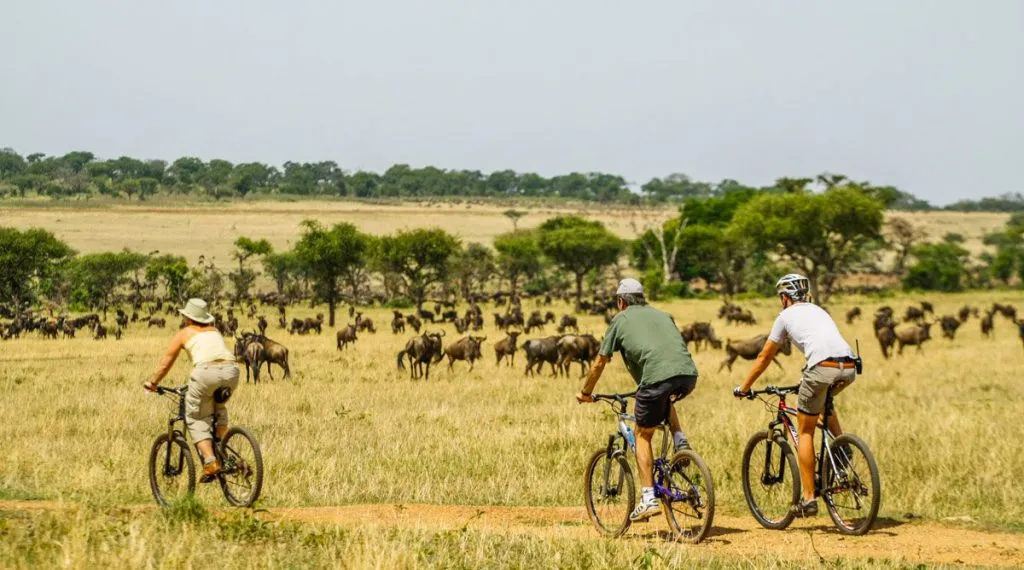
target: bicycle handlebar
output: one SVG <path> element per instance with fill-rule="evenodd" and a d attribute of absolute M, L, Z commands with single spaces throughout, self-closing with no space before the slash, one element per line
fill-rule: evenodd
<path fill-rule="evenodd" d="M 159 395 L 163 395 L 166 393 L 170 393 L 175 394 L 181 396 L 185 395 L 187 389 L 187 385 L 176 387 L 166 387 L 156 386 L 155 393 Z"/>
<path fill-rule="evenodd" d="M 771 395 L 779 397 L 783 397 L 787 395 L 797 393 L 800 387 L 799 385 L 795 385 L 791 386 L 778 387 L 774 386 L 768 386 L 763 390 L 758 391 L 752 390 L 747 393 L 746 398 L 751 400 L 760 395 Z"/>

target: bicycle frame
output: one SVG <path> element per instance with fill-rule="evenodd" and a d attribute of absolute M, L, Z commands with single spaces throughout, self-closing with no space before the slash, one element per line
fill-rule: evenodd
<path fill-rule="evenodd" d="M 824 413 L 816 427 L 822 434 L 819 451 L 816 457 L 815 476 L 815 496 L 821 496 L 825 472 L 825 458 L 834 473 L 838 467 L 829 445 L 837 437 L 827 428 L 827 423 L 834 410 L 831 388 L 826 396 Z M 798 440 L 799 436 L 794 419 L 797 415 L 799 410 L 788 405 L 785 398 L 795 387 L 783 388 L 776 390 L 771 386 L 772 391 L 765 391 L 778 397 L 779 401 L 776 410 L 776 419 L 769 424 L 769 430 L 781 436 L 779 426 L 785 426 L 787 435 L 795 450 L 798 449 Z M 768 451 L 765 457 L 765 478 L 769 472 L 772 440 L 766 443 Z M 783 460 L 779 469 L 778 480 L 763 481 L 768 484 L 781 482 L 785 464 Z"/>

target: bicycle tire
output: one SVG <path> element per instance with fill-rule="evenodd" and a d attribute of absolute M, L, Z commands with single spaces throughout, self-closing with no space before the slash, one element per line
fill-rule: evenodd
<path fill-rule="evenodd" d="M 841 471 L 838 482 L 830 462 L 826 461 L 822 495 L 831 519 L 841 534 L 858 536 L 867 533 L 875 522 L 880 505 L 880 479 L 876 461 L 866 443 L 854 434 L 843 434 L 832 441 L 829 448 Z M 851 497 L 858 513 L 863 512 L 863 518 L 847 520 L 843 504 L 837 503 L 836 499 L 839 494 L 833 490 L 838 487 L 851 491 Z M 855 456 L 852 460 L 837 452 L 846 445 L 860 453 L 864 459 L 863 463 L 868 471 L 871 489 L 863 489 L 864 473 Z M 871 503 L 865 510 L 860 506 L 861 501 L 855 497 L 870 496 Z"/>
<path fill-rule="evenodd" d="M 176 435 L 172 440 L 166 432 L 156 438 L 151 449 L 148 464 L 148 471 L 151 490 L 156 501 L 161 507 L 166 507 L 170 502 L 195 493 L 196 470 L 190 447 L 185 439 Z M 167 483 L 171 481 L 184 482 L 184 492 L 171 496 Z M 167 455 L 166 446 L 172 446 L 170 452 L 172 465 L 166 465 Z M 161 484 L 162 479 L 166 484 Z"/>
<path fill-rule="evenodd" d="M 800 499 L 800 485 L 798 464 L 794 453 L 786 440 L 770 431 L 766 430 L 754 434 L 748 442 L 743 455 L 742 466 L 742 482 L 744 494 L 748 507 L 756 521 L 766 529 L 781 530 L 787 528 L 795 517 L 793 506 L 798 504 Z M 768 500 L 759 501 L 754 495 L 754 484 L 768 492 L 778 490 L 780 504 L 769 510 Z M 765 470 L 766 463 L 769 469 L 774 465 L 778 465 L 778 473 L 769 475 Z M 752 466 L 757 474 L 755 482 L 750 479 Z M 755 466 L 751 465 L 752 460 L 757 462 Z"/>
<path fill-rule="evenodd" d="M 688 501 L 674 501 L 666 497 L 662 497 L 662 506 L 674 540 L 697 544 L 704 539 L 712 527 L 715 510 L 715 500 L 713 479 L 710 471 L 702 457 L 692 450 L 683 450 L 678 452 L 671 458 L 668 468 L 673 485 L 679 485 L 688 495 Z M 696 525 L 684 527 L 680 521 L 680 516 L 690 516 L 698 521 Z M 690 505 L 692 514 L 675 508 L 681 504 Z M 673 474 L 680 474 L 681 480 L 677 481 Z M 694 507 L 695 502 L 703 507 Z M 703 491 L 697 487 L 703 484 Z M 682 486 L 688 484 L 689 490 Z"/>
<path fill-rule="evenodd" d="M 632 472 L 628 462 L 621 454 L 608 457 L 607 449 L 599 449 L 589 458 L 584 479 L 584 500 L 590 519 L 601 534 L 610 537 L 618 537 L 628 530 L 631 523 L 629 516 L 635 506 L 635 485 Z M 609 479 L 614 478 L 614 484 L 611 490 L 605 488 L 602 482 L 604 466 L 607 462 L 611 462 L 609 469 Z M 598 512 L 600 503 L 609 504 L 611 508 Z M 624 506 L 620 518 L 615 515 L 620 505 Z M 597 476 L 598 488 L 593 487 Z"/>
<path fill-rule="evenodd" d="M 220 443 L 220 450 L 223 472 L 217 476 L 225 498 L 229 504 L 238 507 L 251 507 L 259 498 L 262 488 L 264 476 L 264 466 L 260 447 L 255 437 L 244 427 L 235 426 L 229 429 Z M 232 441 L 244 441 L 251 451 L 247 456 L 243 456 L 238 445 L 232 445 Z M 243 488 L 249 490 L 243 495 L 237 493 Z"/>

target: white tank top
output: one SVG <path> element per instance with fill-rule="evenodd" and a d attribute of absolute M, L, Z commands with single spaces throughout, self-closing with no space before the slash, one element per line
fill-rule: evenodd
<path fill-rule="evenodd" d="M 184 347 L 188 353 L 194 365 L 198 365 L 220 360 L 229 361 L 235 361 L 235 356 L 227 347 L 223 337 L 218 331 L 204 331 L 196 334 L 185 343 Z"/>

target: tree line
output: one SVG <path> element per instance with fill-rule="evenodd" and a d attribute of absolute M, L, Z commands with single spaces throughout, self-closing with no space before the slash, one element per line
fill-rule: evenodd
<path fill-rule="evenodd" d="M 806 178 L 779 178 L 771 186 L 755 188 L 730 179 L 714 183 L 694 180 L 682 173 L 649 180 L 633 191 L 633 184 L 618 174 L 574 172 L 550 177 L 507 170 L 485 173 L 475 170 L 449 170 L 433 167 L 415 168 L 399 163 L 381 173 L 345 170 L 334 161 L 286 162 L 281 167 L 258 162 L 233 163 L 222 159 L 203 160 L 196 157 L 181 157 L 172 161 L 140 159 L 126 156 L 104 160 L 87 151 L 73 151 L 58 157 L 35 152 L 24 156 L 10 148 L 0 149 L 0 197 L 46 196 L 60 200 L 104 196 L 142 201 L 155 195 L 183 195 L 217 200 L 263 195 L 357 198 L 362 199 L 414 199 L 450 197 L 549 198 L 634 205 L 676 203 L 695 198 L 719 198 L 734 192 L 756 191 L 772 193 L 819 190 L 851 182 L 846 176 L 828 173 Z M 888 210 L 935 210 L 931 204 L 895 187 L 859 182 L 859 186 L 873 188 Z M 1024 211 L 1024 197 L 1019 193 L 975 200 L 964 200 L 944 208 L 959 211 Z"/>
<path fill-rule="evenodd" d="M 1024 213 L 1014 214 L 1005 227 L 985 237 L 989 250 L 973 259 L 956 233 L 927 243 L 922 230 L 898 215 L 885 220 L 883 203 L 872 189 L 853 184 L 838 184 L 820 193 L 802 191 L 767 193 L 746 189 L 715 197 L 686 199 L 672 218 L 637 229 L 636 240 L 621 240 L 599 222 L 575 216 L 552 217 L 533 230 L 516 229 L 496 237 L 492 247 L 460 241 L 459 237 L 437 228 L 412 229 L 382 236 L 368 235 L 347 222 L 327 226 L 313 219 L 302 222 L 294 248 L 277 252 L 266 239 L 237 238 L 229 266 L 219 267 L 202 257 L 194 264 L 172 253 L 122 251 L 80 255 L 45 229 L 18 230 L 0 227 L 0 306 L 9 312 L 46 303 L 105 311 L 113 305 L 165 296 L 180 304 L 190 296 L 241 301 L 252 298 L 261 271 L 279 300 L 307 300 L 328 305 L 332 327 L 337 307 L 343 302 L 367 304 L 375 301 L 397 307 L 421 306 L 429 300 L 482 299 L 489 293 L 542 295 L 570 291 L 578 306 L 585 296 L 612 285 L 625 272 L 624 259 L 639 273 L 651 298 L 689 295 L 694 282 L 728 298 L 743 294 L 773 295 L 777 276 L 796 271 L 810 277 L 813 297 L 823 304 L 841 290 L 842 277 L 854 273 L 885 274 L 899 279 L 905 289 L 948 291 L 1014 285 L 1024 282 Z"/>

